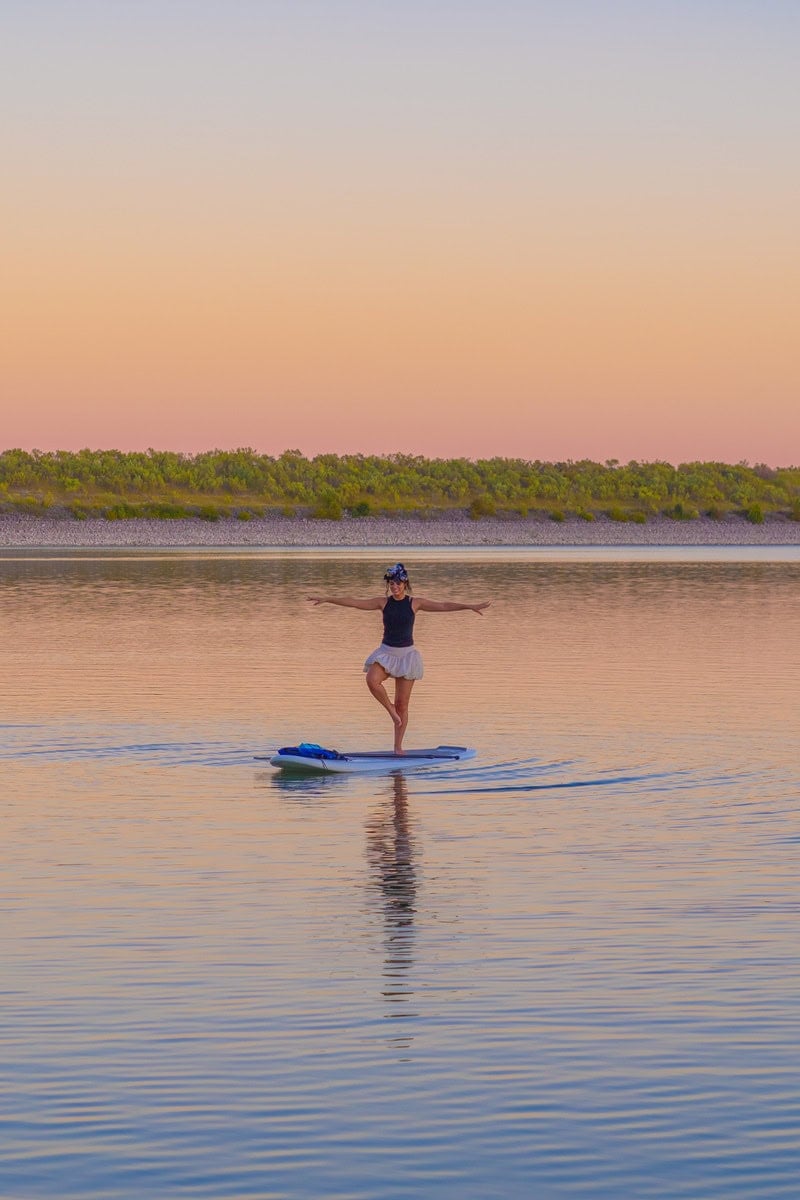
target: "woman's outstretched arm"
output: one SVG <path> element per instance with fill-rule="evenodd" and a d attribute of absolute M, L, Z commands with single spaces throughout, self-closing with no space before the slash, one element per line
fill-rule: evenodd
<path fill-rule="evenodd" d="M 381 610 L 385 603 L 385 597 L 377 597 L 362 599 L 351 597 L 309 596 L 308 600 L 316 605 L 327 603 L 340 606 L 365 610 Z"/>
<path fill-rule="evenodd" d="M 480 602 L 476 604 L 467 604 L 450 601 L 436 601 L 419 597 L 414 597 L 413 602 L 416 611 L 443 612 L 472 611 L 482 616 L 483 610 L 490 606 L 491 601 Z"/>

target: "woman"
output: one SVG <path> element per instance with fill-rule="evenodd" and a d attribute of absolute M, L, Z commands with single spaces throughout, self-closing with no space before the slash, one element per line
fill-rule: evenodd
<path fill-rule="evenodd" d="M 409 701 L 414 681 L 423 677 L 423 661 L 413 642 L 413 628 L 417 612 L 449 612 L 469 610 L 481 615 L 490 602 L 467 604 L 451 601 L 436 601 L 413 596 L 408 574 L 403 564 L 399 563 L 387 570 L 384 576 L 386 595 L 366 599 L 313 596 L 308 598 L 316 605 L 326 603 L 365 610 L 383 610 L 384 641 L 366 660 L 364 667 L 367 685 L 371 693 L 388 712 L 395 726 L 394 751 L 399 754 L 403 753 L 402 744 L 408 722 Z M 394 701 L 387 694 L 384 684 L 389 677 L 395 680 Z"/>

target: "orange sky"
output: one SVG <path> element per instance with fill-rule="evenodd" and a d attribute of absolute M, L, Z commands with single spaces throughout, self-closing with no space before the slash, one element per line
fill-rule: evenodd
<path fill-rule="evenodd" d="M 657 2 L 645 16 L 624 4 L 587 6 L 583 21 L 560 19 L 555 4 L 470 6 L 374 3 L 199 5 L 191 28 L 183 2 L 105 7 L 79 0 L 69 23 L 53 2 L 49 24 L 20 3 L 10 5 L 10 34 L 0 55 L 0 97 L 10 121 L 0 219 L 8 233 L 0 282 L 2 443 L 32 447 L 231 447 L 468 455 L 509 454 L 532 458 L 709 458 L 785 464 L 800 461 L 798 302 L 800 295 L 798 88 L 788 41 L 800 19 L 787 5 L 767 0 L 762 10 L 709 3 L 693 15 Z"/>

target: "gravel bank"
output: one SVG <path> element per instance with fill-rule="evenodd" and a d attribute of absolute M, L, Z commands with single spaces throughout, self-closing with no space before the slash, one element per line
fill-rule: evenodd
<path fill-rule="evenodd" d="M 0 516 L 0 548 L 99 547 L 278 547 L 465 546 L 609 546 L 800 545 L 800 522 L 769 516 L 762 525 L 754 525 L 735 515 L 719 520 L 704 518 L 681 522 L 656 516 L 643 525 L 615 522 L 603 517 L 591 522 L 575 519 L 558 522 L 539 517 L 508 519 L 486 518 L 475 521 L 466 517 L 436 518 L 349 518 L 333 521 L 276 516 L 248 521 L 224 518 L 212 523 L 198 519 L 162 520 L 140 519 L 109 521 L 102 519 L 76 520 L 70 516 L 41 517 L 13 514 Z"/>

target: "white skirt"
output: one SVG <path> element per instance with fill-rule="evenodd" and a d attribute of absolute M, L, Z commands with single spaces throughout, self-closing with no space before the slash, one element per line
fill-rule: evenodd
<path fill-rule="evenodd" d="M 394 678 L 400 677 L 415 680 L 423 678 L 424 669 L 422 658 L 415 646 L 397 647 L 382 644 L 369 655 L 364 664 L 365 673 L 373 663 L 378 663 Z"/>

